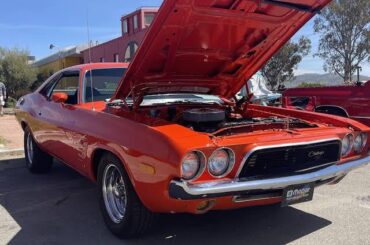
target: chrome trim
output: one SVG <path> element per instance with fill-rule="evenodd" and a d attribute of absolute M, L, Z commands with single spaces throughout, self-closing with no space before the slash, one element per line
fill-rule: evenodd
<path fill-rule="evenodd" d="M 366 140 L 363 141 L 362 150 L 362 152 L 368 143 L 369 136 L 367 132 L 361 132 L 360 135 L 366 135 L 366 139 L 365 137 Z"/>
<path fill-rule="evenodd" d="M 299 175 L 277 178 L 248 181 L 244 181 L 240 179 L 206 182 L 208 183 L 192 184 L 179 180 L 172 180 L 170 183 L 170 194 L 171 198 L 184 199 L 182 196 L 186 195 L 188 199 L 208 198 L 208 196 L 230 196 L 234 193 L 255 190 L 270 190 L 283 189 L 289 186 L 327 180 L 330 179 L 337 179 L 341 178 L 353 170 L 366 165 L 370 163 L 370 156 L 364 158 L 352 161 L 339 165 L 335 165 L 315 172 Z"/>
<path fill-rule="evenodd" d="M 341 141 L 343 142 L 344 139 L 349 136 L 352 136 L 352 141 L 351 143 L 350 141 L 351 145 L 348 152 L 344 155 L 342 153 L 342 146 L 341 149 L 341 157 L 343 158 L 349 156 L 352 151 L 353 153 L 354 147 L 354 141 L 355 137 L 353 133 L 351 132 L 352 133 L 347 133 L 343 138 Z"/>
<path fill-rule="evenodd" d="M 307 171 L 317 169 L 315 168 L 320 168 L 331 165 L 335 165 L 337 163 L 335 162 L 332 162 L 328 163 L 316 166 L 313 167 L 300 170 L 295 171 L 298 173 L 299 173 Z"/>
<path fill-rule="evenodd" d="M 356 154 L 360 154 L 362 151 L 363 153 L 363 151 L 367 144 L 368 140 L 368 134 L 365 132 L 356 132 L 356 134 L 354 134 L 353 146 L 353 150 Z M 361 139 L 361 144 L 362 142 L 361 147 L 356 150 L 355 144 L 356 140 L 359 136 Z M 364 136 L 366 138 L 363 138 L 363 134 Z"/>
<path fill-rule="evenodd" d="M 228 175 L 233 169 L 235 165 L 235 152 L 231 149 L 226 147 L 222 147 L 215 150 L 214 150 L 210 157 L 208 158 L 207 165 L 207 171 L 212 177 L 217 178 L 222 178 Z M 209 167 L 209 161 L 215 152 L 219 150 L 225 150 L 228 154 L 230 159 L 229 165 L 227 169 L 224 174 L 223 174 L 219 176 L 214 175 L 210 172 Z M 231 153 L 232 155 L 229 154 Z"/>
<path fill-rule="evenodd" d="M 29 132 L 26 139 L 26 152 L 28 160 L 28 166 L 31 167 L 32 167 L 34 158 L 34 144 L 32 136 L 30 132 Z"/>
<path fill-rule="evenodd" d="M 278 198 L 283 196 L 275 193 L 272 194 L 267 194 L 257 195 L 253 195 L 245 197 L 238 196 L 238 195 L 233 197 L 232 200 L 235 203 L 241 203 L 245 202 L 256 201 L 267 200 L 273 198 Z"/>
<path fill-rule="evenodd" d="M 193 181 L 199 178 L 204 172 L 206 168 L 207 163 L 207 159 L 205 155 L 202 151 L 196 150 L 192 150 L 194 151 L 190 151 L 185 154 L 181 161 L 181 165 L 180 172 L 182 180 L 187 181 Z M 200 159 L 200 165 L 197 174 L 193 177 L 189 179 L 186 179 L 182 178 L 182 166 L 184 158 L 190 153 L 196 153 L 199 157 L 200 155 L 199 161 Z"/>
<path fill-rule="evenodd" d="M 350 116 L 350 118 L 363 119 L 370 119 L 370 117 L 358 116 Z"/>
<path fill-rule="evenodd" d="M 258 146 L 254 148 L 246 154 L 242 160 L 236 175 L 238 177 L 240 174 L 244 166 L 244 165 L 250 156 L 255 152 L 259 150 L 269 149 L 273 149 L 283 147 L 296 146 L 300 146 L 314 144 L 323 143 L 337 140 L 338 141 L 341 143 L 343 141 L 339 138 L 328 138 L 330 139 L 319 140 L 306 142 L 294 143 L 279 144 L 275 145 L 263 146 Z M 339 160 L 341 156 L 341 145 L 340 144 Z"/>
<path fill-rule="evenodd" d="M 320 108 L 321 107 L 331 107 L 338 108 L 344 111 L 347 117 L 349 118 L 350 116 L 345 108 L 341 107 L 342 106 L 330 105 L 321 105 L 316 107 L 315 106 L 315 111 L 316 113 L 316 109 Z"/>
<path fill-rule="evenodd" d="M 102 184 L 101 189 L 102 187 L 102 194 L 107 214 L 108 214 L 112 222 L 117 223 L 115 224 L 120 224 L 127 214 L 127 206 L 128 200 L 127 187 L 123 179 L 122 174 L 118 167 L 114 164 L 110 164 L 105 167 L 103 175 Z"/>

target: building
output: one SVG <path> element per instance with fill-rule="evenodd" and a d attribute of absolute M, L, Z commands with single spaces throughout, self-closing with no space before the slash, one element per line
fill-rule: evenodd
<path fill-rule="evenodd" d="M 46 74 L 53 73 L 64 68 L 80 64 L 84 63 L 83 62 L 82 51 L 88 48 L 88 45 L 84 44 L 85 45 L 80 45 L 68 47 L 63 49 L 61 49 L 56 53 L 39 60 L 35 61 L 32 65 L 35 67 L 39 68 L 41 72 Z"/>
<path fill-rule="evenodd" d="M 35 56 L 27 56 L 28 64 L 31 65 L 35 62 Z"/>
<path fill-rule="evenodd" d="M 143 7 L 121 18 L 121 31 L 122 35 L 117 38 L 90 48 L 83 51 L 82 52 L 83 61 L 86 63 L 93 62 L 93 63 L 100 62 L 129 62 L 133 57 L 140 44 L 143 39 L 148 28 L 152 22 L 155 16 L 159 9 L 155 7 Z"/>
<path fill-rule="evenodd" d="M 43 74 L 50 74 L 67 67 L 85 63 L 112 62 L 129 62 L 133 57 L 140 44 L 143 39 L 148 28 L 152 22 L 159 8 L 155 7 L 143 7 L 121 18 L 121 36 L 117 38 L 101 44 L 90 43 L 90 49 L 88 44 L 69 47 L 60 50 L 56 53 L 37 61 L 33 63 L 33 66 L 38 67 Z"/>

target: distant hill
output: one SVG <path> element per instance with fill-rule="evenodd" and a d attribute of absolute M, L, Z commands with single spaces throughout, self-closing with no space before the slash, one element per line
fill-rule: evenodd
<path fill-rule="evenodd" d="M 331 74 L 320 74 L 310 73 L 308 74 L 304 74 L 296 76 L 294 80 L 291 82 L 284 84 L 289 88 L 296 87 L 303 83 L 319 83 L 325 86 L 332 86 L 343 85 L 343 80 L 340 76 Z M 370 77 L 364 76 L 360 76 L 360 81 L 365 81 L 370 80 Z M 355 81 L 357 80 L 357 76 L 354 76 L 353 79 Z"/>

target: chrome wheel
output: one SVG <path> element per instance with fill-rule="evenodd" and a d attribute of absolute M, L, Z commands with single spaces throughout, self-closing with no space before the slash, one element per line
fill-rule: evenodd
<path fill-rule="evenodd" d="M 114 164 L 109 164 L 111 165 L 107 165 L 104 171 L 102 182 L 102 190 L 104 201 L 105 206 L 108 214 L 113 222 L 118 224 L 124 219 L 126 211 L 127 205 L 127 196 L 126 187 L 124 182 L 123 177 L 120 171 Z"/>
<path fill-rule="evenodd" d="M 30 132 L 27 136 L 26 144 L 27 146 L 26 152 L 29 164 L 30 165 L 32 165 L 33 161 L 34 150 L 33 147 L 33 140 L 31 135 Z"/>

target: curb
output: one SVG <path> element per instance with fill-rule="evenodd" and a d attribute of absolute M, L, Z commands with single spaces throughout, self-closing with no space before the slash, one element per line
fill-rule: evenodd
<path fill-rule="evenodd" d="M 5 150 L 1 150 L 0 148 L 0 159 L 9 158 L 16 158 L 24 155 L 24 151 L 23 148 L 18 148 L 20 149 Z"/>
<path fill-rule="evenodd" d="M 8 115 L 11 116 L 15 115 L 15 111 L 4 111 L 4 115 Z"/>
<path fill-rule="evenodd" d="M 13 108 L 4 108 L 4 115 L 15 115 L 15 109 Z"/>

